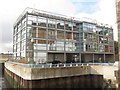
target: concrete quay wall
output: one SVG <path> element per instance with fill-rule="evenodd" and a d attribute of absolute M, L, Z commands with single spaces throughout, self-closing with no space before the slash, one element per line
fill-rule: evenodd
<path fill-rule="evenodd" d="M 87 74 L 91 74 L 90 71 L 91 71 L 91 67 L 86 65 L 87 66 L 81 66 L 65 67 L 50 67 L 52 68 L 48 67 L 43 67 L 45 68 L 37 67 L 30 67 L 22 66 L 20 65 L 7 62 L 5 64 L 5 68 L 6 68 L 17 75 L 24 79 L 29 80 L 43 79 L 50 78 L 64 77 L 73 76 L 83 75 Z"/>
<path fill-rule="evenodd" d="M 41 79 L 33 80 L 26 80 L 22 78 L 17 75 L 6 69 L 5 70 L 5 80 L 7 87 L 11 88 L 20 89 L 18 90 L 23 90 L 23 88 L 27 88 L 27 90 L 32 90 L 33 88 L 33 90 L 37 88 L 98 88 L 102 90 L 103 86 L 103 76 L 101 75 L 94 75 L 90 74 L 75 76 L 64 77 L 52 78 Z"/>
<path fill-rule="evenodd" d="M 108 65 L 91 65 L 91 71 L 90 72 L 95 74 L 99 74 L 103 75 L 103 78 L 108 80 L 109 79 L 114 80 L 112 81 L 116 81 L 115 71 L 119 70 L 118 69 L 118 67 L 116 66 L 110 65 L 112 66 Z"/>
<path fill-rule="evenodd" d="M 4 63 L 0 63 L 0 76 L 1 78 L 4 74 Z"/>
<path fill-rule="evenodd" d="M 40 67 L 33 67 L 23 66 L 18 64 L 6 62 L 5 65 L 6 68 L 17 75 L 24 79 L 29 80 L 43 79 L 50 78 L 62 77 L 71 76 L 75 76 L 88 74 L 92 74 L 103 75 L 104 79 L 107 79 L 116 80 L 115 73 L 116 70 L 117 72 L 118 68 L 117 66 L 109 65 L 83 65 L 79 66 L 65 67 L 42 67 L 44 68 Z"/>
<path fill-rule="evenodd" d="M 9 82 L 9 78 L 12 78 L 10 83 L 13 82 L 13 83 L 17 82 L 17 85 L 19 82 L 22 83 L 21 87 L 30 88 L 32 88 L 39 87 L 37 88 L 44 87 L 48 88 L 51 87 L 85 87 L 87 83 L 88 87 L 104 87 L 109 85 L 108 80 L 111 80 L 111 87 L 115 88 L 117 86 L 115 86 L 117 79 L 116 81 L 115 71 L 119 70 L 117 69 L 119 68 L 112 65 L 86 65 L 67 67 L 33 67 L 23 66 L 18 64 L 6 62 L 5 65 L 5 74 L 8 79 L 7 79 Z M 94 81 L 92 85 L 91 82 L 93 81 Z M 82 84 L 80 83 L 84 83 L 84 85 Z M 75 84 L 72 86 L 70 85 Z M 14 85 L 15 84 L 11 85 L 14 86 Z M 95 84 L 97 83 L 98 85 Z"/>

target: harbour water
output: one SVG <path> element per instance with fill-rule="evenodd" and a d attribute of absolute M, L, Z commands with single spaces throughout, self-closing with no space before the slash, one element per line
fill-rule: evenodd
<path fill-rule="evenodd" d="M 6 88 L 4 77 L 4 64 L 2 63 L 0 63 L 0 90 L 5 90 Z"/>
<path fill-rule="evenodd" d="M 5 86 L 4 77 L 2 75 L 0 78 L 0 90 L 5 90 L 6 87 Z"/>

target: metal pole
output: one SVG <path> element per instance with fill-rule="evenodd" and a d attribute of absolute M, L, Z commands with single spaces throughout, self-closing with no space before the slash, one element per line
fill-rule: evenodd
<path fill-rule="evenodd" d="M 81 53 L 79 51 L 79 61 L 81 64 Z"/>
<path fill-rule="evenodd" d="M 93 54 L 93 64 L 94 62 L 94 52 Z"/>
<path fill-rule="evenodd" d="M 31 63 L 34 64 L 34 39 L 32 37 L 31 41 L 32 47 L 32 54 L 31 59 Z"/>
<path fill-rule="evenodd" d="M 34 63 L 34 42 L 32 42 L 32 52 L 33 50 L 32 55 L 32 63 Z"/>
<path fill-rule="evenodd" d="M 104 55 L 104 63 L 106 63 L 105 56 L 105 52 Z"/>
<path fill-rule="evenodd" d="M 8 62 L 9 60 L 9 50 L 8 52 Z"/>

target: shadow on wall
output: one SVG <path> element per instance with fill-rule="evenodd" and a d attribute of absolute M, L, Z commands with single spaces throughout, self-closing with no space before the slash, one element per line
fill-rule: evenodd
<path fill-rule="evenodd" d="M 100 67 L 98 68 L 99 72 L 95 69 L 91 67 L 91 72 L 90 70 L 91 74 L 101 75 L 102 73 L 103 77 L 103 88 L 106 90 L 106 88 L 115 88 L 113 89 L 112 90 L 114 90 L 115 89 L 116 90 L 115 87 L 116 89 L 116 81 L 111 79 L 105 79 L 103 73 L 103 72 Z"/>

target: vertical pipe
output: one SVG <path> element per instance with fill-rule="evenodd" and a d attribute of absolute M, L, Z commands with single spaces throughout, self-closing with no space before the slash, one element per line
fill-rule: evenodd
<path fill-rule="evenodd" d="M 81 64 L 81 53 L 79 51 L 79 61 Z"/>
<path fill-rule="evenodd" d="M 93 64 L 94 62 L 94 52 L 93 54 Z"/>
<path fill-rule="evenodd" d="M 32 54 L 32 56 L 30 56 L 31 58 L 30 57 L 31 61 L 30 61 L 33 65 L 34 61 L 34 39 L 32 37 L 31 42 Z"/>
<path fill-rule="evenodd" d="M 46 60 L 48 63 L 48 50 L 49 52 L 48 47 L 49 49 L 48 44 L 48 18 L 46 18 Z"/>
<path fill-rule="evenodd" d="M 104 64 L 106 62 L 105 57 L 105 51 L 104 54 Z"/>
<path fill-rule="evenodd" d="M 27 60 L 28 62 L 27 50 L 27 29 L 28 23 L 27 25 L 28 21 L 28 12 L 26 12 L 26 26 L 25 27 L 26 31 L 25 34 L 26 32 L 25 41 L 25 57 Z"/>
<path fill-rule="evenodd" d="M 66 62 L 66 47 L 65 49 L 66 44 L 65 39 L 66 39 L 65 35 L 66 37 L 65 28 L 65 20 L 64 22 L 64 62 Z"/>
<path fill-rule="evenodd" d="M 21 24 L 20 29 L 19 35 L 20 33 L 20 60 L 21 58 L 22 45 L 22 18 L 20 21 Z"/>
<path fill-rule="evenodd" d="M 34 57 L 34 61 L 38 61 L 38 51 L 35 52 L 34 50 L 34 54 L 35 53 L 37 57 Z M 37 27 L 36 30 L 36 37 L 39 38 L 38 35 L 39 31 L 38 30 L 39 27 Z M 38 18 L 40 16 L 36 16 L 36 23 L 37 21 L 36 25 L 38 26 L 39 25 Z M 38 50 L 38 40 L 35 41 L 36 47 Z M 34 43 L 33 45 L 33 50 L 34 48 Z"/>

